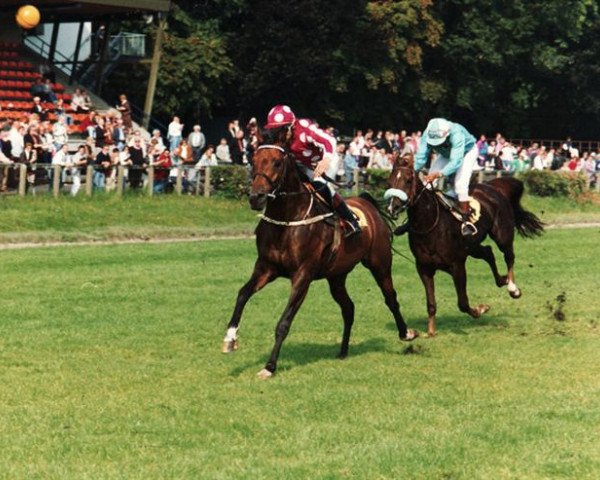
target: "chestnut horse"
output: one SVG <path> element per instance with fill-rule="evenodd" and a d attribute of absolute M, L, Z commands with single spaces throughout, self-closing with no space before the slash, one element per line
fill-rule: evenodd
<path fill-rule="evenodd" d="M 277 143 L 260 145 L 254 155 L 250 207 L 255 210 L 266 209 L 256 229 L 256 240 L 258 255 L 251 278 L 240 290 L 224 341 L 223 352 L 228 353 L 238 349 L 237 333 L 243 309 L 250 297 L 276 278 L 283 277 L 291 279 L 291 293 L 287 304 L 275 328 L 275 343 L 264 369 L 257 374 L 262 378 L 268 378 L 275 373 L 282 344 L 313 280 L 327 278 L 330 292 L 341 308 L 344 325 L 339 357 L 344 358 L 348 353 L 350 334 L 354 319 L 354 305 L 346 289 L 346 277 L 359 261 L 370 270 L 382 292 L 387 306 L 392 311 L 401 340 L 411 340 L 417 336 L 416 332 L 408 329 L 401 314 L 391 274 L 392 262 L 391 229 L 384 219 L 384 212 L 379 211 L 374 202 L 363 198 L 351 198 L 347 203 L 363 212 L 367 225 L 360 234 L 345 238 L 336 219 L 332 225 L 329 221 L 333 214 L 316 199 L 315 192 L 304 184 L 296 167 L 295 160 L 285 147 L 285 140 Z"/>
<path fill-rule="evenodd" d="M 523 182 L 510 177 L 498 178 L 471 186 L 471 196 L 481 203 L 480 217 L 476 224 L 478 232 L 472 237 L 462 237 L 460 223 L 441 201 L 433 190 L 424 186 L 413 167 L 413 155 L 407 155 L 397 159 L 389 179 L 389 188 L 384 198 L 390 198 L 389 211 L 394 217 L 406 208 L 409 222 L 409 244 L 416 261 L 416 268 L 425 288 L 428 316 L 428 336 L 435 336 L 436 303 L 434 289 L 434 276 L 437 270 L 445 271 L 452 276 L 457 294 L 459 309 L 477 319 L 491 307 L 483 303 L 473 308 L 469 303 L 466 288 L 467 280 L 465 264 L 468 256 L 484 260 L 490 265 L 497 287 L 507 285 L 510 296 L 516 299 L 522 295 L 515 282 L 514 267 L 515 256 L 513 246 L 515 228 L 522 237 L 534 237 L 543 233 L 543 223 L 533 214 L 523 209 L 520 202 L 523 191 Z M 492 248 L 480 244 L 489 235 L 504 255 L 508 272 L 505 276 L 499 274 Z"/>

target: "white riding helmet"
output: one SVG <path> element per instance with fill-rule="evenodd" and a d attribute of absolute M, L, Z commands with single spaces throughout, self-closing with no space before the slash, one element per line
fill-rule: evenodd
<path fill-rule="evenodd" d="M 450 128 L 450 122 L 443 118 L 435 118 L 430 120 L 426 128 L 427 132 L 427 136 L 426 140 L 429 145 L 434 146 L 438 146 L 444 143 L 449 134 Z"/>

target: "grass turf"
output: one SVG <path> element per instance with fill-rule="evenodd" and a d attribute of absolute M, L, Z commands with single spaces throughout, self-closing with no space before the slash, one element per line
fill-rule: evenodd
<path fill-rule="evenodd" d="M 348 360 L 336 360 L 342 328 L 341 316 L 324 282 L 315 283 L 295 321 L 280 358 L 278 375 L 266 382 L 256 378 L 272 347 L 274 323 L 286 303 L 289 285 L 284 279 L 268 286 L 249 302 L 241 326 L 241 350 L 228 356 L 218 352 L 238 289 L 249 276 L 255 256 L 252 240 L 217 240 L 184 244 L 71 247 L 0 252 L 2 275 L 0 338 L 0 478 L 256 478 L 361 478 L 477 479 L 597 478 L 600 467 L 600 388 L 598 381 L 599 308 L 596 299 L 599 229 L 551 230 L 541 239 L 517 242 L 517 282 L 524 292 L 521 300 L 511 300 L 505 289 L 497 289 L 484 262 L 468 261 L 470 301 L 489 302 L 493 310 L 477 321 L 458 312 L 450 277 L 437 275 L 439 337 L 402 345 L 375 283 L 362 266 L 349 276 L 349 291 L 356 304 L 357 315 Z M 410 261 L 395 257 L 394 277 L 407 323 L 423 332 L 426 328 L 424 291 Z M 408 254 L 405 238 L 397 245 Z"/>
<path fill-rule="evenodd" d="M 150 197 L 143 195 L 128 195 L 121 199 L 114 195 L 100 194 L 90 198 L 83 196 L 74 198 L 63 196 L 56 199 L 49 196 L 25 197 L 3 197 L 0 201 L 0 214 L 3 220 L 0 224 L 0 243 L 105 240 L 140 238 L 188 238 L 201 236 L 251 234 L 256 224 L 256 212 L 251 211 L 246 200 L 235 201 L 211 198 L 169 195 Z M 544 198 L 525 196 L 524 205 L 549 223 L 560 224 L 576 222 L 600 222 L 600 205 L 591 195 L 586 202 L 566 199 Z"/>

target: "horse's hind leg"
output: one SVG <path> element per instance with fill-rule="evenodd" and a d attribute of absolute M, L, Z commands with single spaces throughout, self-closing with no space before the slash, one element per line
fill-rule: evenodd
<path fill-rule="evenodd" d="M 499 247 L 502 250 L 507 267 L 507 280 L 508 290 L 511 297 L 515 299 L 520 298 L 522 294 L 515 281 L 514 268 L 515 255 L 514 254 L 513 244 L 512 241 L 508 245 L 503 248 Z"/>
<path fill-rule="evenodd" d="M 261 289 L 268 283 L 276 278 L 276 272 L 267 264 L 258 260 L 255 265 L 252 275 L 248 282 L 239 290 L 235 307 L 232 316 L 228 325 L 227 333 L 224 339 L 222 350 L 223 353 L 229 353 L 239 348 L 239 342 L 237 336 L 237 332 L 242 313 L 245 306 L 250 297 Z"/>
<path fill-rule="evenodd" d="M 510 296 L 515 299 L 520 298 L 522 294 L 515 282 L 514 267 L 515 256 L 513 247 L 514 237 L 514 229 L 511 229 L 509 235 L 492 235 L 492 238 L 496 243 L 498 247 L 503 254 L 507 269 L 506 283 Z"/>
<path fill-rule="evenodd" d="M 499 274 L 494 254 L 491 246 L 475 245 L 470 248 L 469 253 L 472 257 L 477 259 L 481 259 L 487 262 L 492 272 L 497 286 L 500 287 L 507 285 L 508 280 L 506 275 L 503 276 Z"/>
<path fill-rule="evenodd" d="M 349 341 L 352 327 L 354 320 L 354 313 L 355 309 L 354 304 L 348 294 L 345 284 L 347 276 L 345 275 L 334 277 L 328 279 L 331 294 L 340 307 L 341 309 L 344 323 L 343 336 L 341 345 L 341 349 L 339 354 L 339 358 L 344 358 L 348 355 Z"/>
<path fill-rule="evenodd" d="M 455 263 L 451 271 L 451 272 L 458 299 L 458 306 L 461 311 L 467 313 L 476 319 L 489 310 L 489 305 L 484 304 L 480 304 L 475 308 L 470 307 L 466 289 L 467 281 L 465 263 Z"/>
<path fill-rule="evenodd" d="M 393 286 L 393 282 L 391 272 L 391 258 L 388 266 L 384 266 L 367 262 L 362 263 L 369 269 L 376 280 L 384 296 L 385 302 L 388 308 L 393 314 L 399 334 L 401 340 L 412 340 L 419 335 L 414 329 L 408 329 L 401 314 L 396 292 Z"/>

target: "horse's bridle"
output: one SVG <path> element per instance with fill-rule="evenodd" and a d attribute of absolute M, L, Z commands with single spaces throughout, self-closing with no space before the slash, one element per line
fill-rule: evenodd
<path fill-rule="evenodd" d="M 283 164 L 283 168 L 281 174 L 278 179 L 277 184 L 267 175 L 261 172 L 252 174 L 252 181 L 257 177 L 261 177 L 265 179 L 271 187 L 271 192 L 267 193 L 267 197 L 272 198 L 276 198 L 279 193 L 278 190 L 281 188 L 283 180 L 287 172 L 287 158 L 288 152 L 282 147 L 277 145 L 269 144 L 259 145 L 256 151 L 263 149 L 275 149 L 279 151 L 284 154 Z"/>
<path fill-rule="evenodd" d="M 407 208 L 416 204 L 427 189 L 427 185 L 424 185 L 420 192 L 416 194 L 417 185 L 417 181 L 419 181 L 419 178 L 411 165 L 407 167 L 397 167 L 397 169 L 403 171 L 403 170 L 410 171 L 410 175 L 414 175 L 413 183 L 411 187 L 410 195 L 408 195 L 408 200 L 405 205 L 406 205 L 401 211 L 405 210 Z M 431 227 L 423 231 L 417 231 L 413 229 L 411 230 L 415 233 L 421 235 L 428 233 L 434 229 L 437 225 L 439 221 L 440 215 L 440 208 L 439 201 L 434 198 L 436 206 L 436 219 Z"/>

